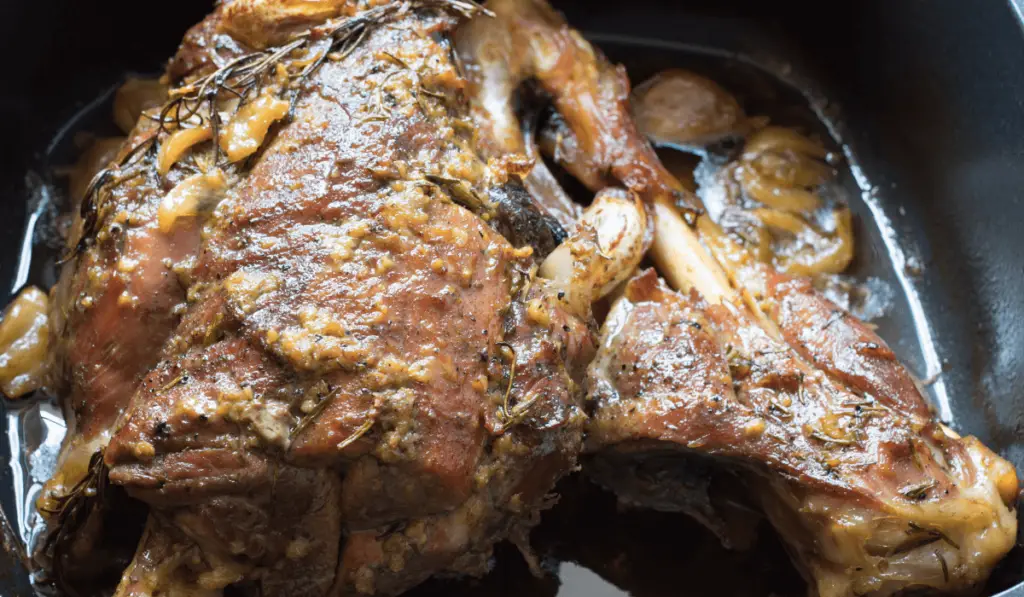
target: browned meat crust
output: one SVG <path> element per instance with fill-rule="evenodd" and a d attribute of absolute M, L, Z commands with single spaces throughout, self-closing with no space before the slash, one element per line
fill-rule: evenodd
<path fill-rule="evenodd" d="M 172 135 L 143 120 L 136 135 L 160 135 L 130 183 L 114 178 L 96 192 L 94 222 L 84 224 L 80 253 L 67 268 L 60 307 L 68 312 L 65 360 L 75 371 L 70 396 L 79 424 L 65 449 L 65 463 L 102 451 L 110 482 L 151 506 L 149 529 L 117 594 L 217 594 L 229 584 L 255 584 L 267 595 L 396 594 L 438 572 L 483 572 L 492 544 L 533 524 L 556 480 L 575 466 L 584 422 L 579 383 L 593 349 L 593 329 L 560 301 L 558 290 L 534 277 L 536 257 L 560 242 L 560 227 L 531 213 L 514 170 L 480 161 L 475 151 L 460 76 L 446 37 L 469 6 L 454 1 L 367 8 L 343 3 L 330 15 L 288 14 L 311 43 L 281 57 L 282 66 L 265 76 L 265 88 L 216 131 L 177 157 L 165 178 L 155 168 L 164 163 Z M 169 71 L 187 86 L 257 49 L 291 39 L 274 25 L 261 40 L 254 19 L 278 24 L 282 2 L 225 2 L 189 35 Z M 321 51 L 316 36 L 328 34 L 350 14 L 376 16 L 309 74 L 295 75 Z M 61 506 L 86 467 L 64 467 L 46 498 Z M 54 554 L 66 572 L 84 563 L 67 549 Z M 278 111 L 276 95 L 295 99 L 286 118 Z M 197 203 L 180 190 L 195 182 L 203 194 Z M 154 557 L 158 553 L 191 554 L 180 558 Z"/>

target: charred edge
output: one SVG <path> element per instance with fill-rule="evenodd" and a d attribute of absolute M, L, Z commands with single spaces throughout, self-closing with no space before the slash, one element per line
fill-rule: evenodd
<path fill-rule="evenodd" d="M 543 259 L 568 237 L 566 232 L 554 218 L 541 212 L 534 203 L 528 192 L 519 180 L 514 178 L 503 185 L 488 189 L 488 197 L 484 197 L 461 180 L 426 174 L 424 180 L 446 192 L 453 202 L 480 216 L 513 245 L 533 247 L 536 258 Z"/>
<path fill-rule="evenodd" d="M 124 182 L 121 172 L 141 154 L 155 156 L 159 148 L 159 136 L 168 134 L 175 128 L 203 126 L 205 121 L 199 110 L 208 107 L 213 135 L 214 163 L 221 163 L 219 146 L 220 120 L 215 107 L 220 99 L 230 96 L 239 99 L 236 110 L 256 97 L 263 88 L 267 75 L 274 72 L 278 64 L 282 64 L 297 50 L 322 48 L 317 58 L 296 73 L 289 73 L 290 78 L 285 93 L 290 104 L 289 119 L 292 115 L 302 88 L 301 83 L 320 68 L 331 54 L 335 60 L 343 60 L 360 45 L 370 31 L 392 18 L 418 8 L 434 8 L 450 11 L 464 18 L 470 18 L 479 14 L 494 16 L 491 12 L 471 0 L 411 0 L 378 6 L 357 15 L 332 21 L 325 25 L 308 29 L 281 46 L 240 56 L 206 76 L 170 91 L 171 98 L 155 116 L 145 116 L 160 123 L 156 132 L 137 144 L 120 161 L 98 173 L 89 184 L 81 203 L 81 216 L 84 223 L 81 236 L 72 249 L 60 260 L 61 265 L 78 257 L 92 242 L 98 230 L 102 205 L 101 193 L 109 184 Z M 153 160 L 148 160 L 151 170 Z"/>
<path fill-rule="evenodd" d="M 492 223 L 499 232 L 514 245 L 519 246 L 530 245 L 534 250 L 534 255 L 539 259 L 543 259 L 567 238 L 567 233 L 555 218 L 539 210 L 520 180 L 514 179 L 502 186 L 492 188 L 489 193 L 491 202 L 495 205 L 496 217 Z"/>

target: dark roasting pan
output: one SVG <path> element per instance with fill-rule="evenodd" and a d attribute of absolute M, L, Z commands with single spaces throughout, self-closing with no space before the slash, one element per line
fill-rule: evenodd
<path fill-rule="evenodd" d="M 612 59 L 627 64 L 635 81 L 670 65 L 705 70 L 747 101 L 765 106 L 799 104 L 804 115 L 817 110 L 829 133 L 851 158 L 848 178 L 860 241 L 855 273 L 880 278 L 895 290 L 894 302 L 879 328 L 916 374 L 943 371 L 931 392 L 948 395 L 948 410 L 938 409 L 959 431 L 975 435 L 1024 470 L 1024 158 L 1024 9 L 1018 0 L 865 0 L 846 2 L 712 0 L 608 2 L 579 0 L 560 2 L 571 23 L 593 37 Z M 126 72 L 157 72 L 187 29 L 210 9 L 212 0 L 149 4 L 120 0 L 6 1 L 0 8 L 2 158 L 0 164 L 0 283 L 5 285 L 4 303 L 26 282 L 48 287 L 53 281 L 52 217 L 62 200 L 47 184 L 51 167 L 72 162 L 67 140 L 76 130 L 97 130 L 107 111 L 83 109 L 113 88 Z M 572 478 L 562 486 L 563 502 L 536 533 L 535 541 L 562 579 L 533 579 L 510 549 L 500 548 L 495 571 L 481 583 L 439 583 L 413 592 L 417 595 L 472 595 L 478 597 L 545 595 L 600 597 L 628 594 L 640 596 L 801 594 L 800 585 L 771 536 L 756 554 L 727 554 L 689 521 L 663 515 L 617 511 L 611 498 Z M 39 414 L 6 402 L 0 420 L 0 503 L 9 531 L 10 557 L 0 556 L 0 597 L 32 596 L 27 573 L 21 565 L 19 539 L 31 514 L 23 508 L 34 465 L 19 452 L 22 442 L 41 442 Z M 985 593 L 1024 597 L 1024 550 L 1019 544 L 994 575 Z"/>

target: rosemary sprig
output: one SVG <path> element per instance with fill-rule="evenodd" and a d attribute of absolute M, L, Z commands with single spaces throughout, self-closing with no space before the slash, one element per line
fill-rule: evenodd
<path fill-rule="evenodd" d="M 851 439 L 835 438 L 827 435 L 819 431 L 815 430 L 810 433 L 810 437 L 822 442 L 841 445 L 852 445 L 856 444 L 856 440 Z"/>
<path fill-rule="evenodd" d="M 340 392 L 341 387 L 339 386 L 330 391 L 317 402 L 311 410 L 302 417 L 294 429 L 291 431 L 289 439 L 293 440 L 299 437 L 326 408 L 330 405 Z"/>
<path fill-rule="evenodd" d="M 447 192 L 453 201 L 462 206 L 475 213 L 488 213 L 493 212 L 493 205 L 487 200 L 482 197 L 461 180 L 428 174 L 424 176 L 425 180 Z"/>
<path fill-rule="evenodd" d="M 98 504 L 102 504 L 108 480 L 103 450 L 92 454 L 85 477 L 81 479 L 65 494 L 54 498 L 55 507 L 41 510 L 50 517 L 49 532 L 43 544 L 42 551 L 52 562 L 53 581 L 62 593 L 73 597 L 77 597 L 78 593 L 74 588 L 66 583 L 63 569 L 70 545 L 77 533 L 87 522 Z"/>
<path fill-rule="evenodd" d="M 509 411 L 509 402 L 515 380 L 517 356 L 516 352 L 510 344 L 505 342 L 500 342 L 496 345 L 505 349 L 512 355 L 510 361 L 509 382 L 503 397 L 503 403 L 499 413 L 506 416 Z"/>
<path fill-rule="evenodd" d="M 942 570 L 944 581 L 948 583 L 950 578 L 949 573 L 948 565 L 944 557 L 937 551 L 932 552 L 938 560 L 940 564 Z"/>
<path fill-rule="evenodd" d="M 511 354 L 509 376 L 509 381 L 503 397 L 502 405 L 498 408 L 497 417 L 500 426 L 498 430 L 499 434 L 520 423 L 527 415 L 532 407 L 537 403 L 542 395 L 536 394 L 525 400 L 514 405 L 510 405 L 511 396 L 515 380 L 517 355 L 511 345 L 506 342 L 500 342 L 496 345 L 505 349 Z"/>
<path fill-rule="evenodd" d="M 304 81 L 328 60 L 343 60 L 363 42 L 370 31 L 388 21 L 407 14 L 416 8 L 437 8 L 451 11 L 465 18 L 470 18 L 479 14 L 494 16 L 491 12 L 470 0 L 407 0 L 376 6 L 356 15 L 332 20 L 325 24 L 299 33 L 283 45 L 239 56 L 211 73 L 173 89 L 168 100 L 155 117 L 146 115 L 160 124 L 155 131 L 136 144 L 123 158 L 97 173 L 89 184 L 81 203 L 82 233 L 74 247 L 61 260 L 61 264 L 76 257 L 91 244 L 98 230 L 104 189 L 138 175 L 141 171 L 133 173 L 131 167 L 141 163 L 151 167 L 159 149 L 161 136 L 165 137 L 176 129 L 190 126 L 205 126 L 207 118 L 213 134 L 214 165 L 220 162 L 219 140 L 221 129 L 221 120 L 218 109 L 220 101 L 233 98 L 238 100 L 235 110 L 258 97 L 264 88 L 268 77 L 298 51 L 317 52 L 316 56 L 296 72 L 285 68 L 289 80 L 280 93 L 288 95 L 291 118 Z"/>
<path fill-rule="evenodd" d="M 924 499 L 926 496 L 928 491 L 932 489 L 938 485 L 938 481 L 933 479 L 915 486 L 900 491 L 902 494 L 909 499 L 918 500 Z"/>
<path fill-rule="evenodd" d="M 935 540 L 941 540 L 943 541 L 955 549 L 959 550 L 960 546 L 941 530 L 934 528 L 921 526 L 912 521 L 911 520 L 908 524 L 911 530 L 907 532 L 921 533 Z"/>
<path fill-rule="evenodd" d="M 370 417 L 358 428 L 349 436 L 346 439 L 339 443 L 337 447 L 338 451 L 344 450 L 347 447 L 359 439 L 371 429 L 376 422 L 376 415 Z"/>

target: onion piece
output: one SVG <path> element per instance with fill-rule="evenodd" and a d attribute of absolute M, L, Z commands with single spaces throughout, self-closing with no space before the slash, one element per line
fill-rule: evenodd
<path fill-rule="evenodd" d="M 821 207 L 821 200 L 815 193 L 798 187 L 775 184 L 770 177 L 765 176 L 749 165 L 743 163 L 737 168 L 736 176 L 744 191 L 753 199 L 773 209 L 790 213 L 803 214 L 815 211 Z"/>
<path fill-rule="evenodd" d="M 806 220 L 797 215 L 784 211 L 772 209 L 760 208 L 754 208 L 749 212 L 755 217 L 761 221 L 767 227 L 787 232 L 794 236 L 798 236 L 808 230 L 810 226 Z"/>
<path fill-rule="evenodd" d="M 714 81 L 685 70 L 671 69 L 660 73 L 638 86 L 634 91 L 631 102 L 637 127 L 656 144 L 685 148 L 703 147 L 730 135 L 743 136 L 749 127 L 743 110 L 736 99 Z"/>
<path fill-rule="evenodd" d="M 5 311 L 0 326 L 0 388 L 7 397 L 14 398 L 20 397 L 43 386 L 46 381 L 50 361 L 48 357 L 49 323 L 48 319 L 49 303 L 48 296 L 36 287 L 28 287 L 23 290 Z"/>
<path fill-rule="evenodd" d="M 208 140 L 212 138 L 212 129 L 208 126 L 202 127 L 186 128 L 175 131 L 161 144 L 158 156 L 158 171 L 161 176 L 166 175 L 174 164 L 178 162 L 185 153 L 195 145 Z"/>
<path fill-rule="evenodd" d="M 751 136 L 744 147 L 743 154 L 744 159 L 751 160 L 762 154 L 769 152 L 775 152 L 790 151 L 796 154 L 802 154 L 822 160 L 827 157 L 828 152 L 822 145 L 791 129 L 778 126 L 767 126 Z"/>
<path fill-rule="evenodd" d="M 213 204 L 223 198 L 227 187 L 226 177 L 220 169 L 216 169 L 208 173 L 194 175 L 180 182 L 163 198 L 158 211 L 158 224 L 160 231 L 166 234 L 171 232 L 179 218 L 196 216 L 202 211 L 209 208 Z"/>
<path fill-rule="evenodd" d="M 227 125 L 221 134 L 219 140 L 220 146 L 231 162 L 236 162 L 253 154 L 261 147 L 271 125 L 275 122 L 282 119 L 288 114 L 290 106 L 289 102 L 265 93 L 255 100 L 242 106 Z"/>
<path fill-rule="evenodd" d="M 828 235 L 823 234 L 808 225 L 802 235 L 807 240 L 807 244 L 789 255 L 777 254 L 775 259 L 777 268 L 790 275 L 813 276 L 825 273 L 841 273 L 848 267 L 854 256 L 854 243 L 852 217 L 849 209 L 844 206 L 833 209 L 833 215 L 835 222 L 835 232 Z"/>

